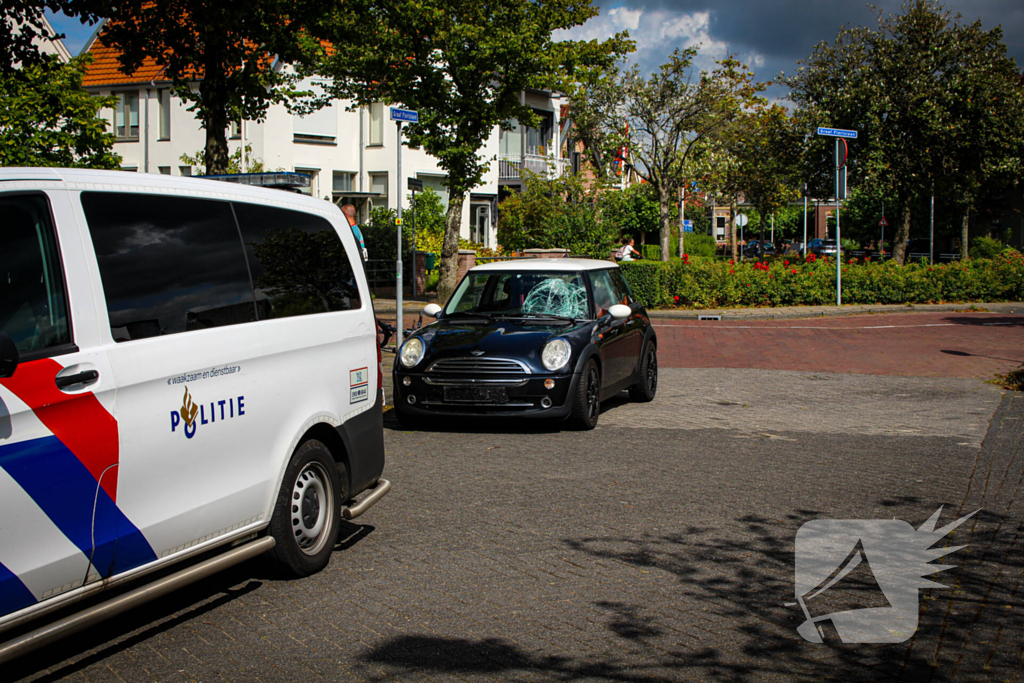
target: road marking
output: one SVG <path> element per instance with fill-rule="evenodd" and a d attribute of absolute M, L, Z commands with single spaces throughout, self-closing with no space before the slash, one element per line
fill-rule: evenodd
<path fill-rule="evenodd" d="M 939 323 L 935 324 L 863 326 L 859 327 L 847 326 L 766 326 L 708 325 L 666 324 L 655 324 L 654 327 L 673 328 L 690 328 L 706 330 L 723 329 L 760 329 L 764 330 L 795 329 L 838 330 L 881 329 L 957 326 L 955 323 Z M 1013 323 L 997 323 L 1009 325 Z"/>

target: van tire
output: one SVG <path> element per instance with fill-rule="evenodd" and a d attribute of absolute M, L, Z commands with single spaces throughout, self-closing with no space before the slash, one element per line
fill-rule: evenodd
<path fill-rule="evenodd" d="M 344 464 L 335 461 L 330 450 L 319 440 L 307 440 L 297 448 L 286 470 L 269 526 L 269 534 L 275 538 L 276 546 L 268 552 L 268 559 L 282 574 L 294 578 L 305 577 L 320 571 L 328 564 L 339 534 L 341 504 L 348 499 L 342 483 L 344 476 Z"/>
<path fill-rule="evenodd" d="M 572 399 L 572 404 L 569 421 L 573 428 L 582 431 L 594 429 L 597 424 L 600 412 L 601 373 L 595 360 L 591 358 L 585 365 L 577 384 L 577 389 Z"/>

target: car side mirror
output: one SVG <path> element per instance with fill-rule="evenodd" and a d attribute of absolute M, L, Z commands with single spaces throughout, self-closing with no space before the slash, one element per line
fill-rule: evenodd
<path fill-rule="evenodd" d="M 6 332 L 0 331 L 0 378 L 8 378 L 13 375 L 19 363 L 19 352 L 14 342 Z"/>
<path fill-rule="evenodd" d="M 422 311 L 424 315 L 434 318 L 438 318 L 442 311 L 442 307 L 434 303 L 430 303 L 425 306 Z"/>
<path fill-rule="evenodd" d="M 617 304 L 610 307 L 609 312 L 614 319 L 624 319 L 632 315 L 632 310 L 629 306 L 621 304 Z"/>

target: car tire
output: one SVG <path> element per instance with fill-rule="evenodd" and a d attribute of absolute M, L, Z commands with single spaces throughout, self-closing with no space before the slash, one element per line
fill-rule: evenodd
<path fill-rule="evenodd" d="M 348 498 L 342 481 L 346 478 L 344 465 L 335 461 L 329 449 L 320 441 L 310 440 L 301 444 L 296 450 L 286 470 L 269 526 L 269 534 L 275 538 L 276 546 L 268 552 L 268 559 L 284 575 L 295 578 L 307 576 L 320 571 L 328 564 L 339 534 L 341 506 Z"/>
<path fill-rule="evenodd" d="M 640 370 L 641 380 L 629 389 L 630 398 L 635 402 L 649 402 L 653 400 L 657 391 L 658 377 L 658 368 L 656 346 L 652 343 L 645 345 Z"/>
<path fill-rule="evenodd" d="M 592 430 L 597 424 L 600 413 L 600 401 L 601 373 L 594 359 L 589 359 L 585 365 L 578 382 L 569 417 L 570 423 L 576 430 Z"/>

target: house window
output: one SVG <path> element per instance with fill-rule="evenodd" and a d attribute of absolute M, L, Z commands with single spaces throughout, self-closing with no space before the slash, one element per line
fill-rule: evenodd
<path fill-rule="evenodd" d="M 241 136 L 241 120 L 239 119 L 231 122 L 229 126 L 229 135 L 230 139 L 239 139 Z"/>
<path fill-rule="evenodd" d="M 310 186 L 309 191 L 311 196 L 318 197 L 318 179 L 319 169 L 305 168 L 300 168 L 296 167 L 294 172 L 310 176 Z"/>
<path fill-rule="evenodd" d="M 187 177 L 192 175 L 192 166 L 179 166 L 179 175 Z"/>
<path fill-rule="evenodd" d="M 168 89 L 158 90 L 159 112 L 159 140 L 170 140 L 170 108 L 171 94 Z"/>
<path fill-rule="evenodd" d="M 383 128 L 384 124 L 383 109 L 383 102 L 377 102 L 370 105 L 369 109 L 370 115 L 369 146 L 379 146 L 383 145 Z"/>
<path fill-rule="evenodd" d="M 159 166 L 158 168 L 159 174 L 164 175 L 171 175 L 171 168 L 168 166 Z"/>
<path fill-rule="evenodd" d="M 725 235 L 727 218 L 724 216 L 716 216 L 716 236 L 724 238 Z"/>
<path fill-rule="evenodd" d="M 304 116 L 293 115 L 293 138 L 297 142 L 328 144 L 335 144 L 337 136 L 338 109 L 332 104 Z"/>
<path fill-rule="evenodd" d="M 518 121 L 513 121 L 513 127 L 509 130 L 501 130 L 499 134 L 500 139 L 499 144 L 499 151 L 501 156 L 506 157 L 519 157 L 522 153 L 521 139 L 523 130 Z"/>
<path fill-rule="evenodd" d="M 370 183 L 370 191 L 375 194 L 382 195 L 387 195 L 388 191 L 388 173 L 369 173 Z"/>
<path fill-rule="evenodd" d="M 139 99 L 138 92 L 124 92 L 117 95 L 118 99 L 115 110 L 115 130 L 118 141 L 137 141 L 139 137 Z"/>
<path fill-rule="evenodd" d="M 347 192 L 353 192 L 353 183 L 355 174 L 350 172 L 334 171 L 333 174 L 332 190 L 336 193 Z"/>

